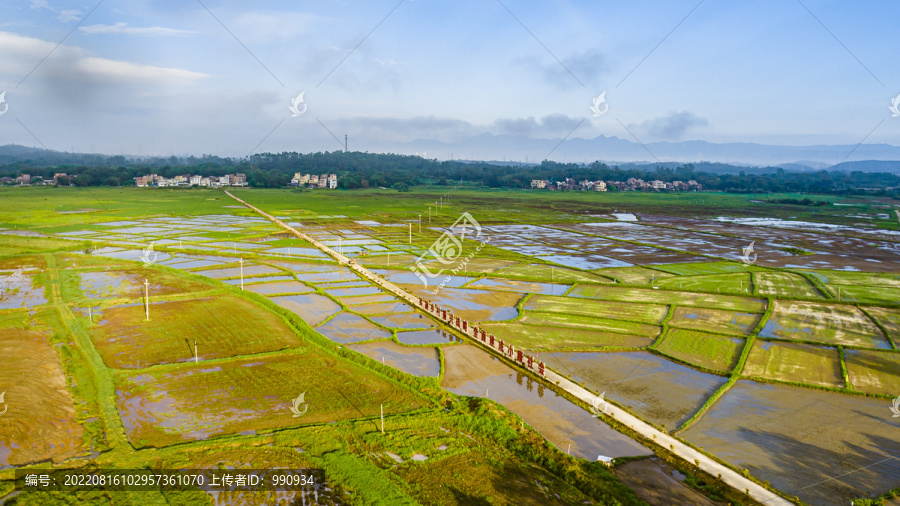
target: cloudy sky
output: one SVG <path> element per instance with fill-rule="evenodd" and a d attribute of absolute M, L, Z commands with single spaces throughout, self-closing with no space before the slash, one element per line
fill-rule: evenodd
<path fill-rule="evenodd" d="M 888 1 L 758 0 L 751 2 L 679 0 L 634 2 L 487 0 L 344 0 L 240 2 L 231 0 L 13 0 L 5 2 L 0 27 L 0 112 L 0 145 L 14 143 L 70 151 L 156 155 L 212 153 L 237 157 L 260 151 L 314 151 L 339 149 L 348 133 L 351 149 L 380 151 L 403 144 L 412 152 L 417 138 L 453 142 L 487 132 L 548 139 L 612 136 L 645 142 L 691 140 L 799 145 L 877 143 L 900 145 L 900 117 L 892 117 L 889 105 L 900 92 L 896 3 Z M 302 91 L 302 100 L 294 117 L 289 107 Z M 604 101 L 592 113 L 593 100 L 605 90 Z M 429 153 L 429 157 L 447 158 L 451 153 Z"/>

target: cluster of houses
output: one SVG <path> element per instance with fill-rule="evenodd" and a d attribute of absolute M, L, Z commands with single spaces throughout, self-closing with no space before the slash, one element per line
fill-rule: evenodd
<path fill-rule="evenodd" d="M 0 185 L 11 186 L 11 185 L 20 186 L 50 186 L 59 184 L 61 178 L 64 184 L 68 184 L 68 177 L 66 173 L 55 173 L 52 179 L 45 179 L 41 176 L 32 176 L 28 174 L 23 174 L 15 178 L 7 177 L 0 178 Z"/>
<path fill-rule="evenodd" d="M 662 191 L 666 190 L 675 191 L 701 191 L 703 186 L 694 180 L 665 182 L 659 180 L 645 181 L 641 179 L 629 178 L 625 181 L 590 181 L 586 180 L 578 182 L 571 178 L 559 181 L 539 180 L 532 180 L 531 189 L 564 190 L 574 190 L 607 191 L 609 186 L 614 186 L 620 191 Z"/>
<path fill-rule="evenodd" d="M 168 178 L 152 174 L 134 178 L 135 186 L 140 187 L 190 187 L 194 186 L 207 187 L 240 186 L 247 186 L 247 182 L 245 174 L 241 173 L 229 174 L 221 177 L 193 175 L 180 175 L 172 178 Z"/>
<path fill-rule="evenodd" d="M 327 174 L 315 175 L 295 173 L 289 185 L 296 187 L 314 189 L 318 188 L 337 189 L 338 179 L 337 174 Z"/>

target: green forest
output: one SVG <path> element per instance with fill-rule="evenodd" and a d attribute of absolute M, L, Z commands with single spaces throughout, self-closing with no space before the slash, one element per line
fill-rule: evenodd
<path fill-rule="evenodd" d="M 51 178 L 56 173 L 66 173 L 70 184 L 78 186 L 127 186 L 133 184 L 133 178 L 152 173 L 167 177 L 191 174 L 220 176 L 231 173 L 245 173 L 250 187 L 276 188 L 288 186 L 294 173 L 337 173 L 341 189 L 382 187 L 402 190 L 421 185 L 451 185 L 460 183 L 495 188 L 529 188 L 532 179 L 559 180 L 622 181 L 631 178 L 669 182 L 695 180 L 708 190 L 742 193 L 794 192 L 824 194 L 849 194 L 900 195 L 900 176 L 889 173 L 833 171 L 794 172 L 775 167 L 740 167 L 717 163 L 646 165 L 623 168 L 598 161 L 588 164 L 564 163 L 545 161 L 540 164 L 500 164 L 485 162 L 441 161 L 408 155 L 334 151 L 311 153 L 259 153 L 245 159 L 233 159 L 214 156 L 129 159 L 125 157 L 47 152 L 43 155 L 0 161 L 0 177 L 15 177 L 22 174 Z"/>

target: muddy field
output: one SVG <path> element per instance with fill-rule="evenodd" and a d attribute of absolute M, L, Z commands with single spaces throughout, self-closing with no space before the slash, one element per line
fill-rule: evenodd
<path fill-rule="evenodd" d="M 391 342 L 375 342 L 350 346 L 350 348 L 384 364 L 416 376 L 422 376 L 435 377 L 439 376 L 441 367 L 437 349 L 430 347 L 420 347 L 410 348 Z"/>
<path fill-rule="evenodd" d="M 588 389 L 598 392 L 606 392 L 606 398 L 614 401 L 646 420 L 669 431 L 673 430 L 690 417 L 718 387 L 725 383 L 726 378 L 701 372 L 646 352 L 554 352 L 541 354 L 541 358 L 552 368 L 565 375 L 570 375 L 576 383 L 583 382 Z"/>
<path fill-rule="evenodd" d="M 882 491 L 900 487 L 900 461 L 891 457 L 900 453 L 900 440 L 896 438 L 897 422 L 890 417 L 889 401 L 782 385 L 765 384 L 742 380 L 733 387 L 694 425 L 683 434 L 687 440 L 761 479 L 770 481 L 775 487 L 810 504 L 829 506 L 847 505 L 853 498 L 864 497 L 871 491 Z"/>
<path fill-rule="evenodd" d="M 713 506 L 717 504 L 696 491 L 689 488 L 683 482 L 685 476 L 658 458 L 649 458 L 630 462 L 614 467 L 614 474 L 632 488 L 640 498 L 652 506 L 668 506 L 678 504 L 701 506 Z"/>
<path fill-rule="evenodd" d="M 373 324 L 362 317 L 351 313 L 343 312 L 316 328 L 318 332 L 336 342 L 343 344 L 373 340 L 390 338 L 392 336 L 391 332 L 385 330 Z"/>
<path fill-rule="evenodd" d="M 55 347 L 50 342 L 52 331 L 41 321 L 26 315 L 21 318 L 6 316 L 0 321 L 0 357 L 6 357 L 0 371 L 0 393 L 4 402 L 0 403 L 0 412 L 4 413 L 0 418 L 0 468 L 23 465 L 48 460 L 59 463 L 88 449 L 82 439 L 84 432 L 82 425 L 76 420 L 76 412 L 72 397 L 67 388 L 67 380 Z"/>
<path fill-rule="evenodd" d="M 611 428 L 582 409 L 498 361 L 470 345 L 461 345 L 444 348 L 446 369 L 442 386 L 456 394 L 486 397 L 499 403 L 522 418 L 560 449 L 576 456 L 593 460 L 599 455 L 612 457 L 650 454 L 649 450 Z M 546 415 L 554 412 L 554 416 Z"/>

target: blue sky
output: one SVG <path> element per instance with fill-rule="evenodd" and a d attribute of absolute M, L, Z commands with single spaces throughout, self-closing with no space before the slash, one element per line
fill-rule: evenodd
<path fill-rule="evenodd" d="M 783 144 L 855 144 L 863 140 L 900 145 L 900 118 L 891 118 L 891 99 L 900 94 L 900 68 L 897 64 L 896 5 L 886 1 L 846 2 L 823 0 L 733 2 L 718 0 L 623 2 L 489 0 L 268 2 L 139 0 L 120 1 L 25 0 L 5 3 L 0 29 L 0 87 L 9 109 L 0 119 L 0 144 L 15 143 L 68 151 L 165 155 L 212 153 L 240 157 L 254 151 L 334 150 L 348 133 L 352 149 L 379 151 L 418 139 L 454 141 L 486 132 L 540 138 L 613 136 L 645 142 L 689 140 Z M 609 111 L 601 117 L 592 117 L 591 100 L 605 90 Z M 302 116 L 292 118 L 288 105 L 302 91 L 308 108 Z"/>

